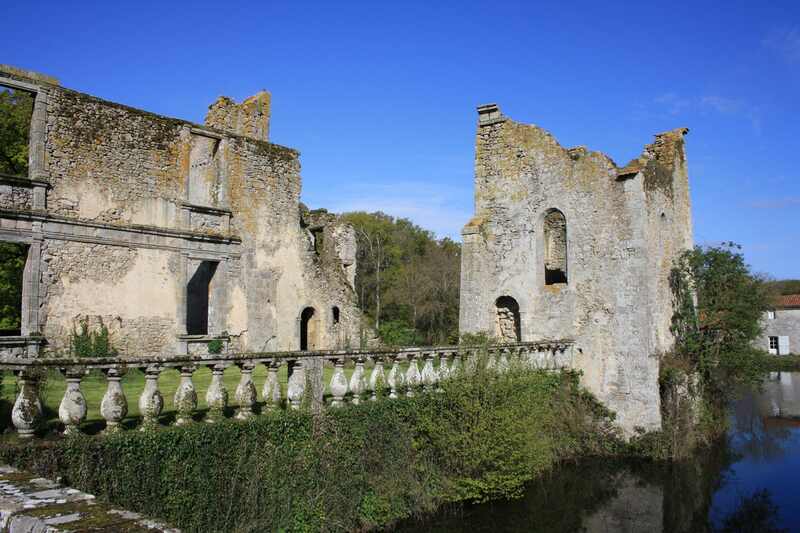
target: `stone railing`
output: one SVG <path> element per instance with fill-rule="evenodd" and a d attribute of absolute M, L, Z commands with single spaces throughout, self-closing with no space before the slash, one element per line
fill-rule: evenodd
<path fill-rule="evenodd" d="M 104 373 L 107 384 L 99 411 L 105 422 L 105 431 L 117 431 L 128 412 L 128 402 L 121 384 L 122 377 L 130 368 L 144 371 L 145 384 L 138 401 L 142 429 L 158 427 L 165 400 L 159 389 L 159 376 L 163 370 L 173 368 L 180 372 L 180 381 L 174 395 L 175 425 L 190 423 L 198 412 L 198 396 L 192 378 L 194 372 L 203 365 L 211 370 L 211 381 L 205 397 L 207 409 L 204 419 L 211 423 L 222 418 L 228 405 L 228 394 L 223 379 L 224 368 L 234 365 L 240 368 L 240 378 L 234 394 L 238 407 L 234 417 L 243 420 L 252 416 L 259 397 L 253 378 L 254 368 L 263 364 L 267 371 L 260 395 L 265 409 L 289 408 L 298 410 L 304 402 L 316 410 L 326 405 L 333 407 L 386 397 L 390 399 L 435 391 L 440 382 L 485 360 L 487 366 L 502 372 L 517 361 L 529 368 L 556 369 L 572 366 L 572 344 L 569 340 L 482 346 L 454 346 L 380 350 L 251 353 L 199 356 L 141 357 L 123 357 L 84 359 L 60 358 L 0 358 L 0 370 L 15 373 L 19 390 L 10 417 L 20 437 L 33 437 L 43 413 L 38 387 L 39 377 L 46 370 L 57 370 L 65 377 L 66 387 L 57 414 L 67 433 L 77 432 L 87 416 L 87 401 L 81 389 L 81 382 L 91 369 Z M 277 376 L 283 364 L 288 367 L 288 381 L 284 387 Z M 330 379 L 324 379 L 323 368 L 332 368 Z"/>

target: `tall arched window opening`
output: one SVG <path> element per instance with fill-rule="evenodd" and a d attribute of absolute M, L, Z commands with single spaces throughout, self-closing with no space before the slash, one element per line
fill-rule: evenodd
<path fill-rule="evenodd" d="M 315 311 L 313 307 L 307 307 L 301 312 L 300 335 L 300 350 L 313 350 L 318 349 L 319 345 L 318 340 L 319 331 L 318 330 L 318 320 Z"/>
<path fill-rule="evenodd" d="M 521 330 L 519 306 L 516 300 L 509 296 L 501 296 L 495 301 L 496 311 L 496 336 L 503 342 L 512 343 L 521 341 Z"/>
<path fill-rule="evenodd" d="M 561 211 L 555 209 L 548 212 L 544 219 L 544 255 L 545 285 L 568 283 L 567 273 L 567 226 L 565 216 Z"/>

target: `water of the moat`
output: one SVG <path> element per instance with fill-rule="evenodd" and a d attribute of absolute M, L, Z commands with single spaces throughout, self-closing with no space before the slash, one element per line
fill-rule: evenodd
<path fill-rule="evenodd" d="M 529 487 L 523 499 L 490 503 L 446 510 L 424 520 L 401 523 L 397 531 L 554 532 L 588 531 L 593 532 L 751 532 L 800 531 L 800 371 L 769 374 L 762 391 L 747 392 L 731 406 L 731 428 L 726 441 L 682 464 L 664 466 L 620 461 L 592 460 L 561 467 Z"/>

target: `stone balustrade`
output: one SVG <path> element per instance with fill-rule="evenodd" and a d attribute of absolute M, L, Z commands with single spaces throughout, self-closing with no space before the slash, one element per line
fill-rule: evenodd
<path fill-rule="evenodd" d="M 225 418 L 229 400 L 223 374 L 227 367 L 238 366 L 240 378 L 233 395 L 238 407 L 233 417 L 242 421 L 254 416 L 257 404 L 261 401 L 261 410 L 337 407 L 382 399 L 390 400 L 440 391 L 441 382 L 461 373 L 474 370 L 479 361 L 501 373 L 516 362 L 528 368 L 557 369 L 572 366 L 572 342 L 557 341 L 480 346 L 452 346 L 383 350 L 372 350 L 246 353 L 200 356 L 83 359 L 61 358 L 0 358 L 0 370 L 17 375 L 18 393 L 12 411 L 12 422 L 20 438 L 34 437 L 42 416 L 42 406 L 38 391 L 38 378 L 44 371 L 57 369 L 65 377 L 66 388 L 57 413 L 66 434 L 78 432 L 87 415 L 87 401 L 81 389 L 81 382 L 92 369 L 105 375 L 106 389 L 100 405 L 100 413 L 105 422 L 105 432 L 119 431 L 128 412 L 128 400 L 121 385 L 124 374 L 131 369 L 142 370 L 145 382 L 137 403 L 141 417 L 139 430 L 158 428 L 165 401 L 159 387 L 159 376 L 165 369 L 177 369 L 181 378 L 174 395 L 175 425 L 184 425 L 202 417 L 205 422 L 213 423 Z M 211 381 L 204 398 L 207 409 L 203 415 L 198 409 L 198 394 L 193 381 L 193 373 L 203 365 L 211 370 Z M 253 374 L 258 365 L 266 367 L 266 378 L 259 388 L 253 380 Z M 286 365 L 288 378 L 286 385 L 280 382 L 279 372 Z M 330 368 L 330 377 L 326 380 L 324 368 Z"/>

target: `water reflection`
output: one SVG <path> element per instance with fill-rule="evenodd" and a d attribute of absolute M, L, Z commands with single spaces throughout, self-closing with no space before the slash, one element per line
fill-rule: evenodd
<path fill-rule="evenodd" d="M 763 532 L 800 531 L 800 491 L 795 488 L 800 481 L 800 373 L 771 373 L 761 391 L 745 393 L 731 408 L 731 430 L 726 440 L 688 461 L 679 464 L 661 465 L 628 461 L 588 460 L 564 466 L 531 486 L 522 499 L 445 510 L 429 519 L 401 524 L 398 531 L 565 532 L 720 532 L 753 531 Z"/>

